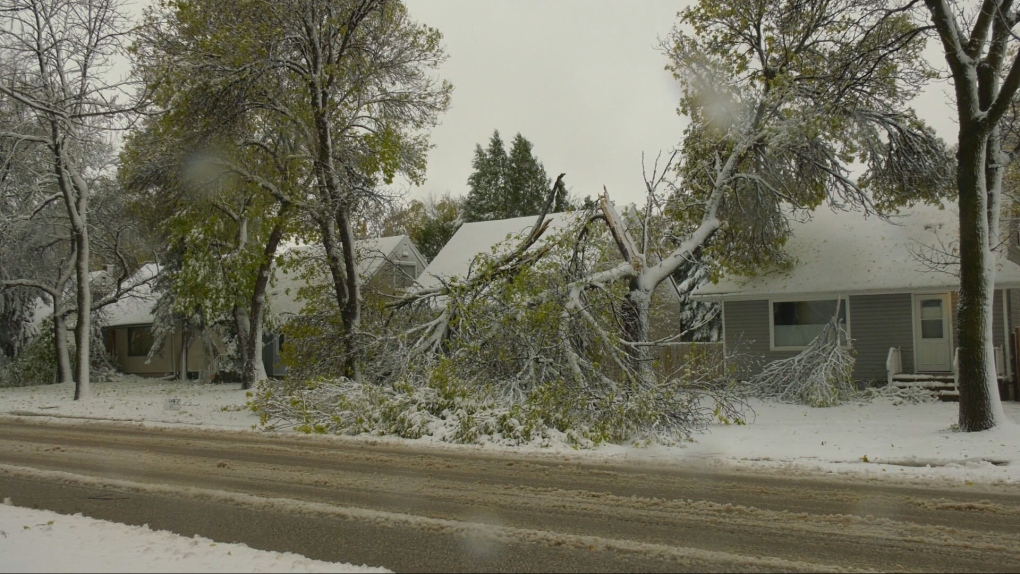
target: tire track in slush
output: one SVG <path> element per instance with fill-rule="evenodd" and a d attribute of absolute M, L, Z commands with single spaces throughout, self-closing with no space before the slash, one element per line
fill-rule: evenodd
<path fill-rule="evenodd" d="M 723 569 L 810 570 L 839 568 L 964 571 L 983 570 L 1016 571 L 1020 562 L 1020 544 L 1014 541 L 1020 505 L 1016 490 L 1001 494 L 983 489 L 924 490 L 833 481 L 789 480 L 646 466 L 565 464 L 545 457 L 499 456 L 432 449 L 284 439 L 247 433 L 240 441 L 235 434 L 185 430 L 157 431 L 133 427 L 49 425 L 0 420 L 0 461 L 9 477 L 35 471 L 39 480 L 63 480 L 97 487 L 104 484 L 169 496 L 175 493 L 254 508 L 257 500 L 272 501 L 273 508 L 324 515 L 339 512 L 351 520 L 395 521 L 402 528 L 428 528 L 443 534 L 485 533 L 497 543 L 532 544 L 623 555 L 637 553 L 663 564 L 690 568 L 712 564 Z"/>

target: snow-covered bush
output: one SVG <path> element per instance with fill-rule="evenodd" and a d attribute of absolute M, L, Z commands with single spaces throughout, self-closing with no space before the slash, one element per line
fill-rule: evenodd
<path fill-rule="evenodd" d="M 894 386 L 886 385 L 879 387 L 869 387 L 862 391 L 860 395 L 861 400 L 866 401 L 871 401 L 877 398 L 883 398 L 891 400 L 893 405 L 934 403 L 940 400 L 937 392 L 933 390 L 918 386 L 914 386 L 902 388 Z"/>
<path fill-rule="evenodd" d="M 3 364 L 0 370 L 0 387 L 19 387 L 55 383 L 57 376 L 57 358 L 54 345 L 52 319 L 45 319 L 40 327 L 40 334 L 32 339 L 20 349 L 19 353 L 10 361 Z"/>

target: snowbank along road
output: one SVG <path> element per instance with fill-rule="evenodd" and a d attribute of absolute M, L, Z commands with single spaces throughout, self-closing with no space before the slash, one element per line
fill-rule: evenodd
<path fill-rule="evenodd" d="M 415 448 L 362 441 L 190 429 L 159 429 L 103 424 L 54 424 L 16 418 L 0 418 L 0 494 L 18 505 L 85 515 L 272 550 L 296 552 L 312 558 L 384 566 L 397 571 L 890 571 L 1020 571 L 1020 490 L 1015 486 L 925 486 L 714 471 L 652 465 L 578 463 L 551 456 L 519 456 L 458 449 Z"/>

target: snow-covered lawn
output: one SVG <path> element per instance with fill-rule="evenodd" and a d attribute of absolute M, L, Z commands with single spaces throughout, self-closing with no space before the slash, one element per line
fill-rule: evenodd
<path fill-rule="evenodd" d="M 1020 402 L 1003 403 L 1010 422 L 985 433 L 962 433 L 951 430 L 959 408 L 956 403 L 896 404 L 891 399 L 881 398 L 868 402 L 852 403 L 830 408 L 815 408 L 755 401 L 746 425 L 714 425 L 685 446 L 640 448 L 608 445 L 589 451 L 577 451 L 565 444 L 549 448 L 521 447 L 516 451 L 599 460 L 651 460 L 663 464 L 688 464 L 695 461 L 710 465 L 783 472 L 852 474 L 981 483 L 1020 483 L 1020 424 Z M 109 382 L 92 382 L 93 397 L 86 401 L 72 401 L 73 389 L 68 384 L 0 389 L 0 415 L 38 414 L 54 421 L 78 422 L 84 420 L 111 421 L 158 426 L 190 426 L 214 429 L 252 430 L 258 423 L 257 417 L 245 408 L 246 394 L 237 384 L 215 384 L 159 380 L 123 375 Z M 416 441 L 381 439 L 446 448 L 491 449 L 508 447 L 439 444 L 426 438 Z M 339 440 L 357 440 L 369 437 L 346 437 Z M 337 440 L 324 435 L 320 440 Z"/>
<path fill-rule="evenodd" d="M 271 552 L 253 549 L 241 544 L 224 544 L 200 537 L 188 538 L 165 531 L 153 531 L 146 527 L 131 526 L 93 519 L 79 515 L 70 516 L 42 510 L 33 510 L 11 506 L 6 502 L 0 506 L 0 572 L 389 572 L 385 569 L 317 561 L 291 553 Z"/>
<path fill-rule="evenodd" d="M 985 484 L 1020 483 L 1020 424 L 1020 402 L 1004 403 L 1009 422 L 990 432 L 962 433 L 951 430 L 957 414 L 957 403 L 899 404 L 882 397 L 866 403 L 853 403 L 827 409 L 756 402 L 746 425 L 715 425 L 685 446 L 640 448 L 609 445 L 588 451 L 576 451 L 566 444 L 544 449 L 518 448 L 518 452 L 595 461 L 644 461 L 677 466 L 701 465 L 801 475 L 831 473 L 883 479 Z M 195 570 L 246 571 L 255 569 L 254 550 L 125 526 L 60 515 L 0 505 L 0 570 Z M 246 396 L 237 384 L 205 384 L 122 376 L 107 382 L 93 382 L 93 396 L 89 401 L 73 402 L 73 389 L 66 384 L 0 390 L 0 416 L 36 414 L 54 421 L 78 422 L 82 420 L 112 421 L 159 426 L 185 425 L 213 429 L 254 429 L 258 418 L 244 407 Z M 301 557 L 273 554 L 258 561 L 272 571 L 336 570 L 342 566 L 309 561 Z M 372 439 L 389 440 L 447 448 L 494 449 L 507 447 L 439 444 L 428 440 Z M 60 557 L 27 549 L 55 547 L 57 539 L 66 551 Z M 308 437 L 312 440 L 365 440 L 369 437 Z M 33 562 L 32 555 L 48 562 Z"/>

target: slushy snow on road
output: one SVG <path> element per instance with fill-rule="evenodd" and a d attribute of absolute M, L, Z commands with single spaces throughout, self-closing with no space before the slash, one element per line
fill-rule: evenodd
<path fill-rule="evenodd" d="M 218 543 L 199 536 L 188 538 L 165 531 L 154 531 L 145 526 L 132 526 L 84 517 L 79 514 L 71 516 L 13 506 L 9 498 L 0 507 L 0 572 L 336 572 L 353 573 L 390 571 L 385 569 L 312 560 L 296 554 L 264 551 L 251 548 L 243 544 Z"/>

